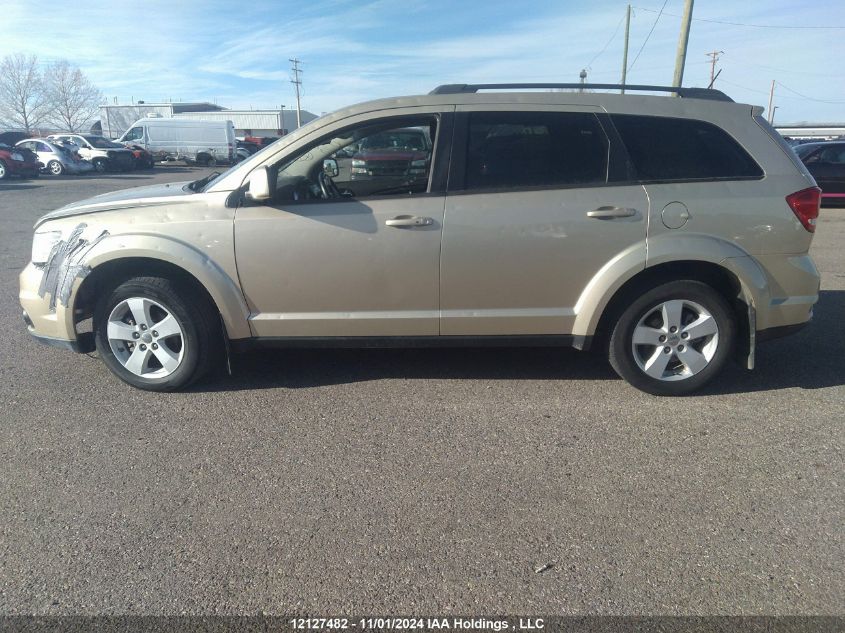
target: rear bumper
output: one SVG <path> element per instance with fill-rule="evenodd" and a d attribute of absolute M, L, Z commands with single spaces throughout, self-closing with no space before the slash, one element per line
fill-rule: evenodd
<path fill-rule="evenodd" d="M 802 323 L 769 328 L 757 331 L 756 336 L 757 342 L 763 342 L 785 337 L 796 333 L 802 330 L 811 322 L 809 320 Z"/>

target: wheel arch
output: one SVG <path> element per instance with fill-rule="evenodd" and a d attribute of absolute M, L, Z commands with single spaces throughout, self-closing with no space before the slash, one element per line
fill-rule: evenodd
<path fill-rule="evenodd" d="M 592 334 L 593 346 L 605 352 L 613 326 L 626 305 L 649 289 L 661 284 L 679 280 L 692 280 L 704 283 L 713 288 L 727 301 L 732 310 L 737 327 L 737 345 L 735 351 L 736 359 L 747 365 L 749 369 L 753 368 L 754 358 L 757 306 L 765 299 L 766 277 L 759 267 L 749 256 L 728 258 L 718 262 L 702 259 L 688 259 L 665 262 L 648 267 L 631 276 L 606 298 L 599 314 L 595 315 L 595 325 Z"/>
<path fill-rule="evenodd" d="M 183 245 L 168 244 L 165 251 L 161 248 L 152 253 L 146 250 L 125 248 L 117 252 L 109 251 L 91 257 L 85 262 L 88 270 L 73 294 L 72 310 L 67 311 L 74 318 L 73 331 L 79 321 L 91 315 L 96 298 L 103 292 L 134 276 L 155 274 L 182 279 L 198 288 L 209 300 L 221 316 L 228 338 L 235 339 L 251 337 L 248 321 L 249 311 L 239 288 L 227 274 L 207 258 Z"/>

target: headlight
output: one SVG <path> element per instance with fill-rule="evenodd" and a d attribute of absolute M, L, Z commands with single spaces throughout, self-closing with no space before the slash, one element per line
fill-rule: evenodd
<path fill-rule="evenodd" d="M 42 264 L 47 261 L 53 248 L 62 238 L 62 231 L 46 231 L 44 232 L 35 232 L 33 239 L 31 261 L 36 264 Z"/>
<path fill-rule="evenodd" d="M 363 167 L 367 164 L 365 160 L 357 159 L 353 159 L 351 163 L 352 167 Z"/>
<path fill-rule="evenodd" d="M 17 153 L 12 153 L 11 156 L 12 160 L 23 162 L 24 160 L 23 156 L 21 154 Z"/>

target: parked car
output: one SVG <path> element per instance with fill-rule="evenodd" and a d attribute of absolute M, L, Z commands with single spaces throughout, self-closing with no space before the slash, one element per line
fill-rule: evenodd
<path fill-rule="evenodd" d="M 51 140 L 43 139 L 27 139 L 17 143 L 16 147 L 24 148 L 35 153 L 39 161 L 44 165 L 43 170 L 47 173 L 56 176 L 64 174 L 79 174 L 90 172 L 93 168 L 91 164 L 74 155 L 71 149 Z"/>
<path fill-rule="evenodd" d="M 177 160 L 212 167 L 218 163 L 233 163 L 235 158 L 236 141 L 232 121 L 207 121 L 171 118 L 147 118 L 137 121 L 120 139 L 120 143 L 131 143 L 142 147 L 151 153 L 156 161 Z"/>
<path fill-rule="evenodd" d="M 237 163 L 249 158 L 252 154 L 248 149 L 238 146 L 235 151 L 235 158 L 234 162 Z"/>
<path fill-rule="evenodd" d="M 163 391 L 183 388 L 222 361 L 228 350 L 285 345 L 561 345 L 606 350 L 611 366 L 635 387 L 661 396 L 691 393 L 715 377 L 733 356 L 752 369 L 758 342 L 798 330 L 810 320 L 819 289 L 819 274 L 809 254 L 821 193 L 809 172 L 755 106 L 734 103 L 720 91 L 667 87 L 681 98 L 627 94 L 512 91 L 549 85 L 442 86 L 429 95 L 372 101 L 316 119 L 229 170 L 191 182 L 162 184 L 101 195 L 51 212 L 36 223 L 31 260 L 20 276 L 20 299 L 29 333 L 42 342 L 82 352 L 95 349 L 113 374 L 137 388 Z M 333 157 L 340 149 L 368 147 L 374 136 L 400 134 L 409 129 L 426 130 L 432 143 L 420 151 L 425 178 L 410 173 L 401 187 L 391 172 L 375 194 L 355 195 L 350 175 L 342 176 Z M 93 316 L 93 332 L 81 332 L 77 324 Z"/>
<path fill-rule="evenodd" d="M 822 191 L 822 202 L 837 205 L 845 204 L 845 142 L 839 141 L 808 143 L 794 147 L 795 152 L 806 166 L 808 170 L 815 179 Z"/>
<path fill-rule="evenodd" d="M 124 146 L 109 140 L 101 136 L 64 133 L 49 136 L 48 139 L 73 143 L 78 149 L 79 155 L 85 160 L 91 163 L 97 172 L 116 171 L 128 171 L 134 167 L 134 158 L 131 152 Z"/>
<path fill-rule="evenodd" d="M 134 169 L 154 169 L 154 160 L 153 155 L 141 146 L 130 143 L 126 143 L 125 146 L 132 152 L 134 159 Z"/>
<path fill-rule="evenodd" d="M 24 132 L 8 131 L 6 132 L 0 133 L 0 143 L 11 147 L 15 146 L 19 141 L 27 138 L 31 135 Z"/>
<path fill-rule="evenodd" d="M 252 144 L 256 146 L 257 148 L 262 149 L 268 145 L 278 140 L 281 137 L 275 136 L 266 136 L 262 137 L 256 136 L 245 136 L 244 141 Z"/>
<path fill-rule="evenodd" d="M 36 155 L 24 149 L 12 147 L 0 142 L 0 180 L 4 180 L 12 176 L 18 176 L 24 178 L 33 178 L 39 176 L 41 165 L 38 160 Z"/>

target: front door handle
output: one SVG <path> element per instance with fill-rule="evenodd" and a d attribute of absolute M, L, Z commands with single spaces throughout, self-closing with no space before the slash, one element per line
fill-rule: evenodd
<path fill-rule="evenodd" d="M 588 217 L 601 219 L 631 217 L 637 214 L 637 210 L 633 208 L 610 206 L 603 206 L 586 213 Z"/>
<path fill-rule="evenodd" d="M 404 215 L 402 216 L 398 216 L 388 220 L 385 222 L 386 226 L 403 228 L 401 227 L 417 227 L 433 225 L 434 221 L 431 217 L 409 216 Z"/>

